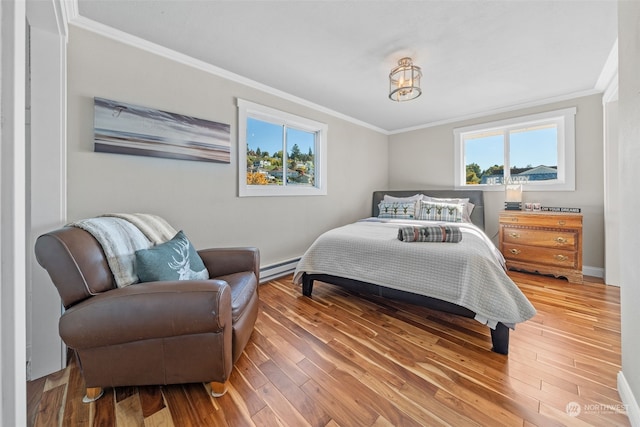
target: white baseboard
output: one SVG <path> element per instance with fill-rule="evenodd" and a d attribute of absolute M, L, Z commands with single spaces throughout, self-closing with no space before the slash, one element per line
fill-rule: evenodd
<path fill-rule="evenodd" d="M 298 262 L 300 261 L 300 258 L 297 258 L 266 266 L 260 268 L 260 281 L 261 283 L 281 277 L 294 272 Z"/>
<path fill-rule="evenodd" d="M 583 275 L 601 278 L 604 278 L 604 268 L 595 267 L 587 266 L 583 266 Z"/>
<path fill-rule="evenodd" d="M 626 379 L 623 372 L 621 370 L 617 376 L 617 388 L 623 404 L 625 405 L 626 412 L 630 422 L 633 427 L 640 427 L 640 408 Z"/>

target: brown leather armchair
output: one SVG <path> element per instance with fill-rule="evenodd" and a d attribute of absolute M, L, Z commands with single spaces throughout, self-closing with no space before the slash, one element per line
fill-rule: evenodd
<path fill-rule="evenodd" d="M 58 291 L 65 309 L 59 321 L 59 333 L 66 345 L 75 352 L 87 389 L 84 401 L 92 401 L 101 397 L 104 387 L 210 382 L 212 396 L 220 396 L 226 392 L 226 383 L 233 367 L 248 341 L 253 330 L 258 311 L 259 253 L 258 248 L 224 248 L 198 251 L 212 279 L 140 283 L 118 289 L 101 246 L 91 234 L 79 228 L 64 227 L 38 237 L 35 246 L 36 259 L 46 269 Z"/>

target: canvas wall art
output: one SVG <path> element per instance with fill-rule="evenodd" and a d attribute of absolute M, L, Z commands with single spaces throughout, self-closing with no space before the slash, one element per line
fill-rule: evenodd
<path fill-rule="evenodd" d="M 97 97 L 94 100 L 94 151 L 99 152 L 125 154 L 211 162 L 230 163 L 230 125 L 130 104 Z"/>

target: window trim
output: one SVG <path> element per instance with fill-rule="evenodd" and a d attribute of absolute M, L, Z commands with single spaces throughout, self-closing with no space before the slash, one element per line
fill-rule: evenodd
<path fill-rule="evenodd" d="M 575 191 L 575 121 L 576 107 L 567 108 L 474 125 L 454 129 L 455 162 L 454 167 L 454 185 L 456 189 L 476 189 L 486 191 L 504 191 L 504 185 L 478 184 L 466 184 L 466 165 L 464 165 L 464 135 L 486 131 L 494 131 L 498 130 L 507 131 L 511 129 L 543 123 L 556 122 L 558 131 L 558 179 L 551 181 L 531 181 L 523 184 L 523 191 Z M 505 147 L 505 156 L 508 155 L 508 147 Z"/>
<path fill-rule="evenodd" d="M 237 100 L 238 114 L 238 197 L 281 196 L 318 196 L 327 194 L 327 139 L 328 125 L 320 122 L 238 98 Z M 315 186 L 286 185 L 281 186 L 267 185 L 247 185 L 246 179 L 247 143 L 246 135 L 247 121 L 249 117 L 259 120 L 285 125 L 306 131 L 318 133 L 314 155 Z"/>

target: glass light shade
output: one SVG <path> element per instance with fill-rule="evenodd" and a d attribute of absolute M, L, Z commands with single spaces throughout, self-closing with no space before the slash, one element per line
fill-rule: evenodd
<path fill-rule="evenodd" d="M 389 99 L 399 102 L 414 99 L 421 95 L 420 82 L 422 75 L 420 67 L 413 65 L 411 58 L 406 57 L 399 60 L 396 68 L 392 69 L 389 78 L 389 82 L 390 86 L 389 91 Z"/>
<path fill-rule="evenodd" d="M 521 210 L 522 206 L 522 184 L 506 184 L 505 187 L 505 210 Z"/>
<path fill-rule="evenodd" d="M 522 184 L 507 184 L 505 187 L 505 202 L 522 202 Z"/>

